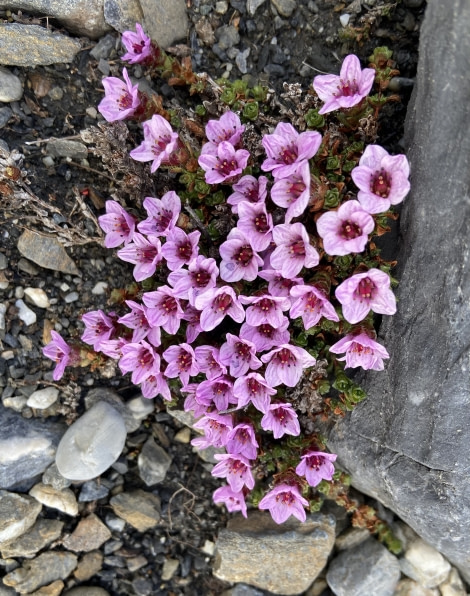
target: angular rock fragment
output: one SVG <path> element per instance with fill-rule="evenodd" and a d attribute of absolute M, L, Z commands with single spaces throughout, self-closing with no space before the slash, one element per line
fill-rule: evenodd
<path fill-rule="evenodd" d="M 72 259 L 69 256 L 64 248 L 54 237 L 46 236 L 37 233 L 30 230 L 25 230 L 18 240 L 18 249 L 23 256 L 41 267 L 74 275 L 81 275 Z"/>

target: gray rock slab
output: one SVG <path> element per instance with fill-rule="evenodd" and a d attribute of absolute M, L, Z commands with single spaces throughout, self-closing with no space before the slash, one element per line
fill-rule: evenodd
<path fill-rule="evenodd" d="M 18 413 L 0 404 L 0 489 L 13 489 L 20 486 L 29 488 L 33 484 L 36 477 L 44 472 L 54 460 L 58 443 L 67 428 L 65 424 L 58 422 L 45 421 L 40 419 L 25 419 Z"/>
<path fill-rule="evenodd" d="M 28 66 L 47 65 L 58 63 L 70 63 L 81 48 L 81 42 L 60 33 L 54 33 L 41 26 L 12 23 L 0 24 L 0 39 L 2 47 L 0 54 L 0 63 L 6 65 Z"/>
<path fill-rule="evenodd" d="M 401 575 L 400 568 L 397 558 L 393 555 L 382 545 L 374 539 L 371 538 L 355 548 L 344 551 L 331 561 L 326 577 L 328 584 L 336 596 L 363 596 L 367 594 L 378 596 L 393 596 L 396 587 Z"/>
<path fill-rule="evenodd" d="M 226 529 L 220 530 L 216 545 L 216 556 L 212 573 L 219 579 L 233 583 L 243 582 L 270 592 L 286 596 L 300 594 L 307 590 L 325 566 L 335 541 L 335 518 L 329 515 L 315 514 L 307 516 L 306 522 L 302 523 L 291 517 L 283 524 L 279 525 L 274 522 L 269 514 L 261 511 L 249 511 L 247 520 L 239 515 L 230 519 Z"/>
<path fill-rule="evenodd" d="M 18 249 L 23 256 L 41 267 L 74 275 L 81 275 L 74 262 L 69 256 L 64 248 L 56 238 L 39 234 L 30 230 L 25 230 L 20 237 L 17 244 Z"/>
<path fill-rule="evenodd" d="M 30 497 L 2 490 L 0 490 L 0 543 L 8 543 L 20 536 L 33 526 L 42 508 L 41 504 Z"/>
<path fill-rule="evenodd" d="M 135 27 L 136 23 L 142 23 L 143 19 L 143 14 L 138 0 L 104 0 L 104 17 L 107 24 L 108 24 L 121 33 L 126 30 L 130 30 L 135 31 Z"/>
<path fill-rule="evenodd" d="M 187 38 L 189 24 L 187 14 L 185 0 L 140 0 L 140 4 L 144 15 L 144 28 L 147 34 L 162 47 L 165 48 L 179 40 L 183 40 Z"/>
<path fill-rule="evenodd" d="M 382 342 L 392 356 L 385 373 L 369 373 L 362 384 L 370 397 L 335 426 L 329 437 L 329 448 L 338 455 L 338 463 L 352 474 L 352 484 L 361 491 L 373 496 L 394 511 L 426 541 L 446 556 L 470 582 L 470 461 L 468 456 L 470 429 L 469 339 L 470 335 L 470 115 L 469 111 L 470 79 L 467 74 L 470 70 L 470 5 L 467 0 L 428 3 L 420 35 L 418 74 L 405 128 L 407 152 L 411 167 L 411 192 L 404 202 L 400 223 L 401 242 L 396 276 L 400 281 L 397 291 L 398 313 L 387 318 L 381 329 Z"/>
<path fill-rule="evenodd" d="M 57 449 L 56 458 L 56 465 L 61 475 L 73 481 L 86 481 L 95 478 L 105 471 L 117 460 L 123 449 L 127 434 L 124 421 L 120 413 L 113 407 L 105 402 L 98 402 L 70 426 L 62 438 Z"/>
<path fill-rule="evenodd" d="M 76 141 L 64 139 L 54 139 L 46 144 L 46 150 L 48 154 L 57 157 L 68 157 L 76 159 L 83 159 L 88 157 L 88 149 L 83 143 Z"/>
<path fill-rule="evenodd" d="M 14 10 L 20 10 L 30 14 L 47 16 L 55 18 L 71 32 L 79 35 L 83 35 L 92 39 L 96 39 L 102 36 L 106 31 L 110 30 L 110 26 L 105 23 L 103 5 L 104 0 L 9 0 L 0 4 L 1 9 L 7 7 Z"/>
<path fill-rule="evenodd" d="M 23 94 L 23 86 L 20 79 L 6 68 L 0 66 L 0 101 L 5 103 L 20 100 Z"/>
<path fill-rule="evenodd" d="M 65 552 L 51 551 L 39 555 L 37 558 L 25 561 L 22 566 L 7 574 L 3 579 L 4 584 L 12 587 L 21 594 L 26 594 L 57 580 L 63 580 L 67 578 L 77 566 L 77 556 L 71 553 Z"/>

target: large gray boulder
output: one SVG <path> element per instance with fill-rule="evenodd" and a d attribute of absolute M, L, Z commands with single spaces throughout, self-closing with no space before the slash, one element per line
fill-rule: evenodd
<path fill-rule="evenodd" d="M 470 32 L 470 3 L 466 0 L 428 2 L 421 33 L 417 82 L 406 125 L 406 145 L 412 171 L 412 192 L 405 201 L 400 222 L 399 266 L 395 276 L 401 281 L 397 291 L 398 311 L 394 317 L 385 317 L 380 336 L 392 356 L 386 372 L 367 374 L 363 385 L 369 396 L 352 414 L 337 423 L 329 437 L 329 448 L 339 454 L 338 462 L 352 474 L 354 486 L 379 500 L 394 511 L 424 539 L 440 551 L 459 568 L 463 576 L 470 582 L 470 266 Z"/>

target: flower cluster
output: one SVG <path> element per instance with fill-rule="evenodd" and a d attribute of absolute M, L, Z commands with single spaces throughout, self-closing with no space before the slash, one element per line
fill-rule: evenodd
<path fill-rule="evenodd" d="M 336 455 L 324 452 L 321 437 L 302 435 L 302 422 L 289 392 L 301 383 L 306 369 L 314 374 L 321 356 L 336 371 L 346 367 L 381 370 L 389 354 L 377 341 L 369 313 L 393 314 L 397 307 L 389 276 L 379 259 L 367 258 L 367 245 L 377 226 L 376 217 L 404 199 L 409 189 L 409 165 L 404 155 L 391 156 L 379 145 L 368 145 L 349 173 L 358 190 L 356 199 L 345 193 L 336 210 L 322 205 L 312 212 L 324 151 L 329 149 L 328 137 L 315 130 L 298 131 L 292 123 L 279 122 L 273 130 L 261 130 L 258 152 L 250 151 L 244 143 L 247 126 L 233 109 L 205 122 L 205 140 L 195 157 L 209 194 L 221 185 L 231 220 L 227 233 L 212 246 L 182 212 L 184 189 L 169 190 L 160 197 L 145 196 L 140 216 L 127 212 L 116 199 L 106 201 L 106 213 L 98 218 L 108 248 L 118 248 L 117 257 L 132 264 L 135 282 L 153 282 L 114 312 L 93 311 L 82 316 L 85 329 L 81 339 L 96 352 L 116 360 L 123 375 L 129 373 L 146 398 L 174 399 L 176 388 L 185 396 L 183 407 L 198 419 L 194 426 L 202 434 L 191 442 L 196 448 L 221 447 L 226 452 L 217 455 L 212 475 L 228 483 L 214 492 L 214 501 L 247 516 L 247 499 L 263 475 L 260 466 L 271 444 L 280 441 L 289 452 L 272 488 L 257 502 L 260 509 L 268 509 L 278 524 L 292 515 L 304 522 L 309 502 L 306 497 L 323 480 L 332 481 Z M 357 57 L 348 56 L 339 76 L 316 77 L 313 87 L 325 104 L 319 113 L 355 106 L 364 100 L 373 85 L 374 69 L 361 70 Z M 137 161 L 150 162 L 150 172 L 175 165 L 182 150 L 194 154 L 184 139 L 162 114 L 152 114 L 143 123 L 143 142 L 129 153 Z M 98 109 L 109 122 L 135 117 L 142 100 L 124 68 L 125 84 L 112 77 L 103 80 L 106 94 Z M 126 61 L 148 63 L 158 53 L 139 25 L 136 32 L 123 33 Z M 55 332 L 43 353 L 57 362 L 54 379 L 60 379 L 67 364 L 72 364 L 72 348 Z M 353 258 L 360 257 L 352 271 L 335 269 L 336 259 Z M 308 341 L 309 336 L 322 338 L 315 349 Z M 287 449 L 287 438 L 296 440 Z"/>

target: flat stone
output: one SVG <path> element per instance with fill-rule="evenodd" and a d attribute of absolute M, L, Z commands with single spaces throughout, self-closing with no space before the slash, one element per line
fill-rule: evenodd
<path fill-rule="evenodd" d="M 62 34 L 52 32 L 43 27 L 35 25 L 27 25 L 15 23 L 0 24 L 0 38 L 2 42 L 2 51 L 0 55 L 0 63 L 7 65 L 27 66 L 48 65 L 58 63 L 70 63 L 81 48 L 80 42 Z"/>
<path fill-rule="evenodd" d="M 25 419 L 20 414 L 9 409 L 0 404 L 0 488 L 7 489 L 12 489 L 18 486 L 28 486 L 24 490 L 29 490 L 35 478 L 42 474 L 54 460 L 57 446 L 67 427 L 64 423 L 47 421 L 47 425 L 42 419 Z M 27 398 L 23 397 L 25 403 Z"/>
<path fill-rule="evenodd" d="M 80 521 L 74 531 L 63 540 L 63 544 L 66 549 L 76 552 L 89 552 L 99 548 L 105 542 L 111 538 L 111 533 L 108 529 L 95 514 L 91 514 Z"/>
<path fill-rule="evenodd" d="M 138 0 L 104 0 L 104 18 L 106 23 L 111 26 L 117 31 L 121 32 L 129 30 L 135 31 L 135 27 L 136 23 L 142 23 L 143 19 L 143 14 Z"/>
<path fill-rule="evenodd" d="M 45 291 L 41 288 L 26 287 L 24 290 L 25 298 L 26 296 L 26 301 L 35 306 L 42 308 L 48 308 L 50 305 L 49 299 Z"/>
<path fill-rule="evenodd" d="M 32 558 L 41 550 L 60 537 L 64 523 L 63 521 L 42 518 L 37 520 L 35 524 L 25 533 L 11 542 L 6 544 L 2 544 L 1 549 L 2 559 L 19 557 Z"/>
<path fill-rule="evenodd" d="M 325 566 L 334 544 L 335 536 L 335 521 L 333 516 L 317 514 L 308 515 L 306 521 L 302 523 L 291 517 L 282 525 L 276 524 L 268 513 L 257 511 L 250 511 L 247 519 L 237 516 L 230 519 L 226 529 L 220 530 L 216 545 L 216 556 L 212 573 L 219 579 L 233 583 L 244 582 L 270 592 L 286 596 L 300 594 L 307 590 Z"/>
<path fill-rule="evenodd" d="M 27 401 L 27 405 L 32 408 L 39 409 L 45 409 L 47 408 L 57 401 L 59 394 L 59 389 L 50 386 L 43 389 L 35 391 L 30 395 Z"/>
<path fill-rule="evenodd" d="M 42 508 L 41 504 L 29 497 L 14 493 L 0 490 L 0 544 L 8 543 L 22 535 L 33 526 Z"/>
<path fill-rule="evenodd" d="M 432 588 L 437 586 L 448 578 L 451 568 L 450 563 L 435 549 L 421 539 L 417 539 L 409 547 L 402 558 L 400 558 L 400 566 L 403 573 L 416 581 L 424 587 Z"/>
<path fill-rule="evenodd" d="M 61 580 L 57 580 L 52 583 L 41 588 L 29 594 L 29 596 L 60 596 L 63 590 L 64 586 L 64 582 Z"/>
<path fill-rule="evenodd" d="M 114 513 L 139 531 L 144 532 L 156 526 L 160 519 L 160 499 L 151 493 L 138 489 L 133 491 L 121 493 L 113 497 L 110 501 Z"/>
<path fill-rule="evenodd" d="M 78 141 L 63 139 L 55 139 L 46 143 L 46 150 L 48 154 L 54 157 L 68 157 L 76 159 L 85 159 L 88 155 L 88 150 L 85 144 Z"/>
<path fill-rule="evenodd" d="M 128 406 L 128 405 L 116 391 L 108 387 L 99 387 L 90 390 L 85 397 L 85 404 L 88 411 L 97 403 L 104 402 L 111 406 L 122 416 L 128 433 L 134 432 L 139 428 L 141 420 L 135 417 Z M 152 404 L 154 406 L 153 401 Z"/>
<path fill-rule="evenodd" d="M 21 298 L 15 301 L 15 305 L 18 309 L 18 316 L 20 320 L 21 320 L 28 326 L 35 323 L 37 319 L 36 313 L 27 306 Z"/>
<path fill-rule="evenodd" d="M 75 495 L 71 489 L 66 488 L 59 490 L 51 486 L 45 485 L 42 483 L 37 483 L 29 492 L 29 494 L 41 503 L 51 508 L 56 509 L 72 516 L 76 516 L 78 513 L 78 506 Z"/>
<path fill-rule="evenodd" d="M 77 565 L 77 556 L 67 552 L 50 551 L 40 555 L 34 559 L 24 561 L 22 566 L 7 574 L 3 579 L 4 584 L 12 587 L 21 594 L 27 594 L 39 588 L 57 580 L 65 580 L 73 571 Z"/>
<path fill-rule="evenodd" d="M 160 0 L 156 3 L 155 0 L 140 0 L 140 4 L 143 12 L 144 18 L 143 26 L 147 34 L 159 45 L 164 49 L 176 42 L 187 38 L 188 30 L 189 25 L 185 0 Z"/>
<path fill-rule="evenodd" d="M 74 275 L 81 275 L 74 262 L 68 255 L 63 246 L 54 237 L 46 236 L 30 230 L 25 230 L 18 240 L 17 248 L 23 256 L 41 267 Z"/>
<path fill-rule="evenodd" d="M 331 561 L 326 576 L 328 584 L 336 596 L 363 596 L 367 594 L 374 594 L 374 596 L 392 596 L 400 578 L 400 566 L 396 557 L 389 552 L 386 548 L 373 538 L 369 538 L 367 541 L 352 549 L 344 551 Z"/>
<path fill-rule="evenodd" d="M 59 471 L 64 477 L 74 481 L 86 481 L 95 478 L 105 471 L 117 460 L 123 449 L 127 435 L 124 420 L 117 410 L 105 402 L 98 402 L 76 421 L 71 425 L 62 438 L 58 447 L 56 457 L 56 464 Z"/>
<path fill-rule="evenodd" d="M 95 575 L 101 570 L 103 563 L 103 553 L 99 551 L 95 551 L 84 554 L 81 558 L 78 563 L 77 567 L 74 572 L 74 576 L 78 581 L 83 582 L 88 580 Z"/>
<path fill-rule="evenodd" d="M 162 581 L 169 581 L 177 571 L 179 564 L 179 560 L 175 559 L 168 558 L 164 561 L 162 569 L 161 576 Z"/>
<path fill-rule="evenodd" d="M 103 7 L 103 0 L 9 0 L 7 4 L 10 9 L 17 10 L 32 14 L 42 14 L 56 19 L 71 32 L 76 34 L 85 36 L 91 39 L 97 39 L 111 28 L 104 22 Z"/>
<path fill-rule="evenodd" d="M 0 66 L 0 102 L 6 103 L 20 100 L 23 94 L 23 86 L 20 79 L 6 68 Z"/>
<path fill-rule="evenodd" d="M 410 579 L 406 579 L 398 582 L 395 591 L 393 592 L 393 596 L 440 596 L 439 590 L 435 590 L 427 588 L 422 586 L 416 582 Z"/>
<path fill-rule="evenodd" d="M 170 466 L 172 459 L 161 446 L 160 446 L 154 442 L 153 438 L 149 438 L 144 445 L 138 457 L 138 461 L 139 475 L 148 487 L 159 483 L 163 481 Z"/>

